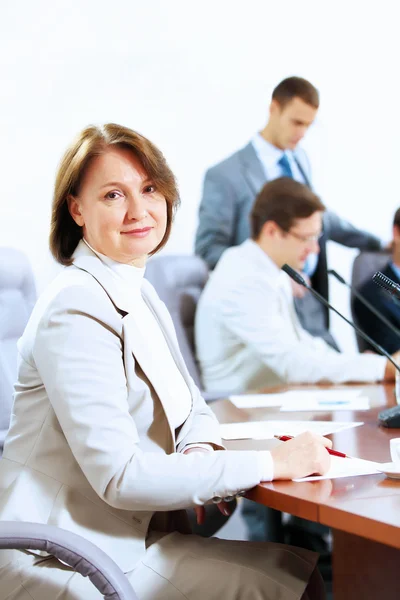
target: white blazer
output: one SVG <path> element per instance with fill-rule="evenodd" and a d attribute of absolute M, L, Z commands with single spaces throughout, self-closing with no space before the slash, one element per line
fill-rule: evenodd
<path fill-rule="evenodd" d="M 192 400 L 191 409 L 184 424 L 176 431 L 170 428 L 178 398 L 172 397 L 153 360 L 151 340 L 145 339 L 137 326 L 131 298 L 127 298 L 109 270 L 82 241 L 74 254 L 74 264 L 64 269 L 39 299 L 19 344 L 19 371 L 11 423 L 0 465 L 0 519 L 28 521 L 57 525 L 82 535 L 102 548 L 126 573 L 134 567 L 145 551 L 145 540 L 150 520 L 155 511 L 173 511 L 205 503 L 216 496 L 224 497 L 252 487 L 260 482 L 258 452 L 218 452 L 182 454 L 180 450 L 189 443 L 207 442 L 222 451 L 218 422 L 203 400 L 188 373 L 179 350 L 171 318 L 149 282 L 144 280 L 142 288 L 143 297 L 159 322 L 175 361 L 189 388 Z M 163 520 L 168 528 L 179 528 L 169 512 Z"/>
<path fill-rule="evenodd" d="M 341 354 L 332 349 L 323 339 L 312 336 L 302 328 L 295 311 L 289 278 L 254 241 L 248 240 L 240 245 L 226 250 L 209 279 L 201 296 L 197 307 L 195 328 L 197 353 L 206 390 L 228 389 L 235 392 L 261 389 L 270 386 L 327 381 L 337 383 L 350 381 L 373 382 L 383 378 L 386 362 L 385 358 L 377 355 L 348 352 Z"/>

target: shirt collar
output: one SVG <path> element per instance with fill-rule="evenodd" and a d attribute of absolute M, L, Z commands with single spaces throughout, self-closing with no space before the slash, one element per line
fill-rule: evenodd
<path fill-rule="evenodd" d="M 278 148 L 263 138 L 261 134 L 257 133 L 253 137 L 251 141 L 259 157 L 268 169 L 274 167 L 282 157 L 284 153 L 284 151 Z"/>
<path fill-rule="evenodd" d="M 268 275 L 269 282 L 275 289 L 282 287 L 287 280 L 287 274 L 279 268 L 264 250 L 252 239 L 248 239 L 243 244 L 243 246 L 255 265 L 264 271 L 264 273 Z"/>
<path fill-rule="evenodd" d="M 133 288 L 140 290 L 145 272 L 145 267 L 138 267 L 128 264 L 120 263 L 97 251 L 83 238 L 83 241 L 112 272 L 115 277 L 123 281 Z"/>

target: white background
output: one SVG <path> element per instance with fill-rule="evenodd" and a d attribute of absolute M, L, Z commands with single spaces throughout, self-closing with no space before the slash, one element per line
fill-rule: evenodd
<path fill-rule="evenodd" d="M 271 91 L 282 78 L 295 74 L 310 79 L 322 93 L 318 119 L 304 142 L 312 161 L 314 185 L 328 206 L 357 225 L 389 239 L 391 218 L 400 201 L 398 190 L 398 142 L 400 137 L 398 8 L 395 0 L 365 1 L 286 0 L 280 3 L 263 0 L 203 0 L 195 3 L 190 0 L 87 0 L 2 0 L 0 4 L 0 173 L 0 245 L 16 246 L 30 255 L 40 292 L 57 270 L 47 250 L 50 207 L 54 174 L 62 153 L 75 134 L 87 124 L 114 121 L 138 130 L 160 146 L 177 176 L 183 201 L 167 252 L 192 253 L 202 181 L 205 169 L 245 144 L 265 124 Z M 348 278 L 355 252 L 330 244 L 330 266 Z M 334 318 L 333 329 L 343 348 L 354 348 L 353 334 Z M 331 281 L 331 299 L 348 314 L 348 296 L 340 284 Z"/>

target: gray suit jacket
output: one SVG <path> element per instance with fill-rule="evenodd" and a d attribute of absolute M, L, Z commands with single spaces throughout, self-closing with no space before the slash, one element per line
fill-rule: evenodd
<path fill-rule="evenodd" d="M 214 415 L 201 397 L 184 364 L 169 313 L 148 281 L 143 280 L 142 295 L 162 329 L 173 357 L 189 389 L 192 402 L 185 421 L 177 430 L 171 427 L 178 400 L 170 390 L 154 360 L 151 341 L 146 338 L 136 322 L 134 301 L 118 284 L 110 271 L 82 241 L 74 254 L 74 264 L 64 269 L 39 299 L 19 344 L 19 368 L 13 412 L 0 466 L 0 520 L 17 520 L 52 524 L 79 534 L 101 547 L 126 572 L 131 570 L 145 553 L 145 542 L 150 520 L 155 512 L 160 513 L 159 523 L 168 530 L 179 527 L 173 511 L 206 503 L 215 496 L 230 496 L 259 483 L 259 465 L 257 452 L 231 452 L 219 451 L 182 455 L 181 450 L 189 443 L 209 442 L 220 448 L 219 425 Z"/>
<path fill-rule="evenodd" d="M 195 252 L 207 262 L 210 268 L 214 268 L 222 254 L 228 247 L 238 245 L 250 237 L 250 224 L 249 217 L 255 198 L 268 179 L 251 142 L 243 148 L 207 171 L 204 182 L 203 194 L 199 210 L 199 221 L 195 244 Z M 324 234 L 320 242 L 320 254 L 317 269 L 312 279 L 314 288 L 326 297 L 328 296 L 328 285 L 326 251 L 326 241 L 330 239 L 345 246 L 359 248 L 363 250 L 377 250 L 381 248 L 381 242 L 377 237 L 357 228 L 331 211 L 326 211 L 324 217 Z M 308 185 L 311 185 L 310 165 L 306 153 L 301 148 L 295 151 L 295 157 Z"/>

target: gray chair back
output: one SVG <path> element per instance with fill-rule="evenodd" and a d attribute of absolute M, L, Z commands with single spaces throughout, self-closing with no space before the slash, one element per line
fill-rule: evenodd
<path fill-rule="evenodd" d="M 152 258 L 147 264 L 145 276 L 153 285 L 161 299 L 166 305 L 171 315 L 175 327 L 180 349 L 190 374 L 198 387 L 202 388 L 199 368 L 195 357 L 194 334 L 194 324 L 197 302 L 208 278 L 208 268 L 205 262 L 197 256 L 191 255 L 166 255 Z"/>
<path fill-rule="evenodd" d="M 36 299 L 36 293 L 34 279 L 31 267 L 27 258 L 22 252 L 12 248 L 2 247 L 0 251 L 0 455 L 3 446 L 5 435 L 8 429 L 12 404 L 13 388 L 17 374 L 17 342 L 24 330 Z"/>
<path fill-rule="evenodd" d="M 351 281 L 354 288 L 359 291 L 366 282 L 371 279 L 375 272 L 380 270 L 385 267 L 389 259 L 389 254 L 382 252 L 361 252 L 355 259 L 353 264 Z M 357 335 L 357 342 L 360 353 L 370 347 L 364 339 Z M 354 307 L 354 294 L 351 294 L 351 311 L 353 320 L 358 326 L 357 316 Z"/>

